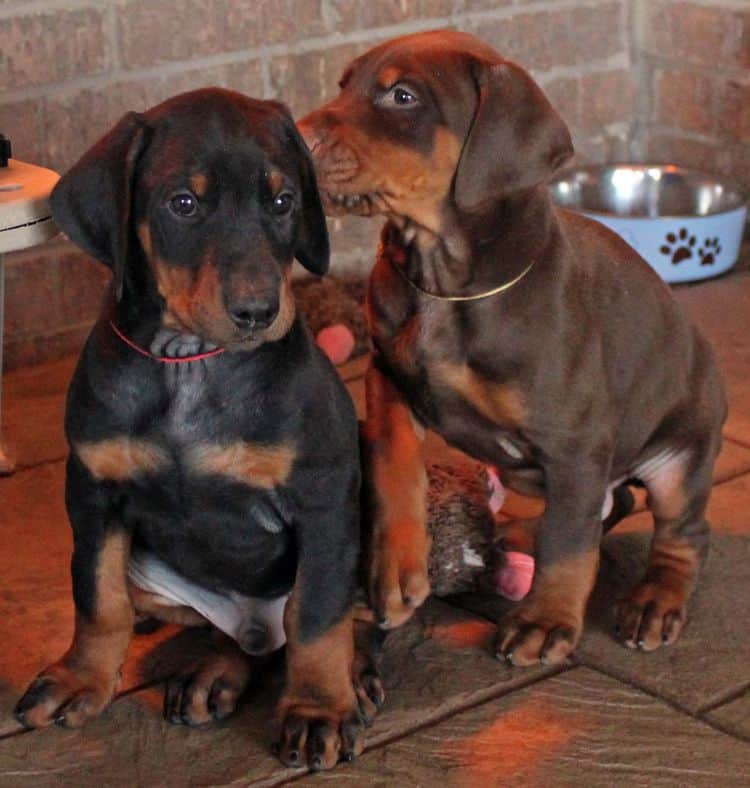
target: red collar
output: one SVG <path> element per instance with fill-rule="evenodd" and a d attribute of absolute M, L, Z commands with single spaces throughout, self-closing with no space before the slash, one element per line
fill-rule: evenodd
<path fill-rule="evenodd" d="M 108 321 L 114 333 L 128 346 L 140 354 L 146 357 L 159 362 L 171 364 L 198 361 L 222 354 L 226 350 L 222 347 L 216 348 L 210 351 L 198 354 L 182 357 L 172 357 L 156 356 L 138 345 L 131 340 L 120 331 L 113 321 Z"/>

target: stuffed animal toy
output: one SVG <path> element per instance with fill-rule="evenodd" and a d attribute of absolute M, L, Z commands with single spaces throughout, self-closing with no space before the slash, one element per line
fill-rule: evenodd
<path fill-rule="evenodd" d="M 321 279 L 308 278 L 297 280 L 292 284 L 297 305 L 307 322 L 318 344 L 334 364 L 339 365 L 369 350 L 369 340 L 365 316 L 362 307 L 364 300 L 365 285 L 361 280 L 328 278 Z"/>

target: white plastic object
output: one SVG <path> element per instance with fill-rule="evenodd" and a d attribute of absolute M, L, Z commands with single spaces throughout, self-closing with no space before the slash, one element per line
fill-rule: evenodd
<path fill-rule="evenodd" d="M 11 158 L 6 168 L 0 168 L 0 254 L 23 249 L 39 244 L 55 235 L 58 231 L 52 219 L 48 201 L 50 192 L 59 179 L 59 175 L 51 170 L 22 162 Z"/>
<path fill-rule="evenodd" d="M 0 167 L 0 421 L 2 416 L 1 405 L 2 383 L 2 355 L 4 316 L 4 253 L 21 250 L 46 241 L 58 232 L 52 217 L 48 202 L 49 196 L 60 176 L 52 170 L 32 165 L 10 158 L 7 167 Z M 14 459 L 3 444 L 0 436 L 0 476 L 12 473 L 15 467 Z"/>

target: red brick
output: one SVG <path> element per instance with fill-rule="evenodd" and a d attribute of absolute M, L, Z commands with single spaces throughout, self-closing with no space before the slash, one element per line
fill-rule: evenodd
<path fill-rule="evenodd" d="M 361 0 L 328 0 L 328 2 L 321 1 L 321 8 L 320 15 L 325 31 L 343 33 L 360 28 L 360 8 Z M 314 6 L 314 3 L 309 3 L 308 6 Z"/>
<path fill-rule="evenodd" d="M 227 0 L 227 30 L 224 50 L 246 49 L 250 46 L 292 43 L 300 39 L 324 35 L 335 31 L 336 14 L 322 12 L 326 6 L 321 0 L 314 2 L 294 0 Z"/>
<path fill-rule="evenodd" d="M 17 263 L 10 255 L 6 266 L 5 331 L 8 340 L 23 334 L 42 332 L 55 327 L 58 322 L 61 309 L 59 296 L 60 286 L 59 265 L 55 259 L 48 259 L 46 254 Z"/>
<path fill-rule="evenodd" d="M 224 67 L 224 81 L 218 84 L 257 98 L 265 98 L 261 64 L 259 60 L 251 60 L 244 62 L 230 64 Z"/>
<path fill-rule="evenodd" d="M 71 245 L 58 243 L 40 247 L 21 256 L 10 256 L 6 272 L 6 334 L 9 341 L 22 337 L 40 334 L 92 320 L 98 314 L 105 286 L 111 276 L 105 266 L 92 260 Z"/>
<path fill-rule="evenodd" d="M 627 2 L 614 2 L 591 7 L 580 5 L 570 10 L 570 31 L 574 44 L 576 63 L 587 64 L 593 60 L 605 59 L 613 55 L 627 51 L 629 35 L 628 31 Z"/>
<path fill-rule="evenodd" d="M 338 93 L 338 81 L 350 60 L 368 48 L 366 45 L 347 44 L 322 51 L 313 51 L 301 54 L 278 56 L 271 61 L 271 79 L 274 96 L 288 105 L 296 117 L 302 115 Z"/>
<path fill-rule="evenodd" d="M 673 0 L 668 2 L 650 2 L 644 5 L 648 14 L 645 24 L 647 51 L 665 58 L 712 66 L 723 65 L 750 66 L 750 12 L 741 12 L 735 8 L 701 4 L 679 0 Z"/>
<path fill-rule="evenodd" d="M 655 105 L 654 120 L 663 125 L 707 134 L 713 131 L 715 123 L 714 97 L 717 90 L 716 80 L 712 77 L 701 74 L 678 70 L 660 71 L 656 76 Z"/>
<path fill-rule="evenodd" d="M 595 131 L 614 123 L 623 122 L 634 122 L 636 115 L 635 103 L 636 89 L 632 72 L 628 70 L 618 70 L 585 74 L 581 77 L 581 113 L 580 128 Z"/>
<path fill-rule="evenodd" d="M 99 8 L 84 8 L 75 10 L 65 10 L 32 13 L 0 19 L 0 90 L 17 90 L 28 87 L 60 82 L 75 77 L 100 73 L 110 68 L 110 56 L 104 10 Z"/>
<path fill-rule="evenodd" d="M 49 163 L 59 170 L 67 169 L 91 145 L 105 133 L 127 111 L 143 111 L 177 93 L 201 87 L 218 85 L 242 90 L 245 86 L 240 78 L 246 78 L 261 90 L 260 70 L 258 63 L 242 64 L 243 72 L 238 65 L 231 67 L 220 66 L 209 69 L 196 69 L 149 80 L 125 81 L 111 84 L 98 89 L 86 89 L 46 98 L 44 104 L 46 150 Z"/>
<path fill-rule="evenodd" d="M 648 137 L 647 150 L 647 156 L 650 160 L 663 163 L 667 162 L 709 171 L 716 170 L 721 148 L 717 144 L 700 141 L 669 132 L 652 132 Z"/>
<path fill-rule="evenodd" d="M 104 294 L 111 278 L 110 270 L 100 262 L 91 259 L 74 247 L 60 258 L 60 306 L 59 321 L 55 327 L 72 326 L 95 319 L 98 315 L 101 308 Z"/>
<path fill-rule="evenodd" d="M 352 20 L 347 17 L 347 3 L 343 4 L 339 12 L 321 2 L 296 2 L 292 0 L 173 0 L 169 5 L 148 0 L 134 0 L 121 8 L 118 18 L 118 36 L 123 66 L 127 68 L 150 66 L 161 63 L 198 58 L 282 43 L 291 43 L 302 38 L 319 36 L 334 32 L 342 17 L 351 24 Z"/>
<path fill-rule="evenodd" d="M 750 82 L 729 81 L 723 87 L 721 94 L 720 110 L 718 114 L 718 121 L 720 130 L 734 139 L 741 142 L 750 142 Z"/>
<path fill-rule="evenodd" d="M 226 19 L 227 9 L 224 0 L 176 0 L 168 4 L 155 3 L 150 0 L 135 0 L 119 7 L 118 20 L 118 34 L 121 62 L 125 68 L 143 67 L 174 60 L 182 60 L 219 53 L 225 50 Z"/>
<path fill-rule="evenodd" d="M 335 259 L 361 256 L 362 260 L 362 272 L 368 274 L 374 263 L 378 237 L 383 223 L 382 220 L 359 217 L 336 217 L 328 219 L 328 226 L 331 237 L 331 245 Z"/>
<path fill-rule="evenodd" d="M 489 10 L 493 10 L 497 8 L 502 8 L 513 4 L 514 0 L 463 0 L 463 8 L 460 10 L 472 11 Z"/>
<path fill-rule="evenodd" d="M 623 5 L 618 2 L 584 9 L 566 8 L 525 12 L 495 21 L 485 20 L 471 23 L 472 31 L 492 45 L 504 56 L 534 71 L 545 71 L 557 66 L 569 66 L 588 63 L 593 60 L 604 59 L 626 51 Z"/>
<path fill-rule="evenodd" d="M 717 167 L 718 171 L 735 179 L 741 183 L 747 191 L 750 187 L 750 146 L 740 143 L 733 145 L 723 145 L 721 152 L 718 158 Z"/>
<path fill-rule="evenodd" d="M 573 127 L 579 125 L 580 113 L 580 81 L 576 78 L 567 78 L 545 82 L 542 87 L 545 94 L 555 109 L 562 117 L 568 126 Z"/>
<path fill-rule="evenodd" d="M 454 0 L 362 0 L 360 14 L 361 25 L 366 28 L 385 26 L 411 20 L 426 20 L 432 18 L 443 18 L 449 16 L 454 9 Z"/>
<path fill-rule="evenodd" d="M 11 140 L 14 157 L 25 161 L 43 166 L 49 165 L 49 158 L 45 142 L 43 114 L 43 103 L 36 100 L 26 100 L 7 104 L 0 104 L 0 131 Z"/>

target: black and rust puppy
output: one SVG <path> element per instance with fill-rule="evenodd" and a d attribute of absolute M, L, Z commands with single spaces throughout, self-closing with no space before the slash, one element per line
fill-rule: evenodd
<path fill-rule="evenodd" d="M 114 695 L 137 611 L 185 624 L 211 621 L 221 630 L 214 652 L 168 688 L 165 712 L 172 721 L 199 724 L 231 713 L 250 676 L 250 657 L 287 642 L 287 682 L 280 704 L 281 758 L 286 764 L 330 768 L 339 757 L 350 759 L 362 749 L 362 721 L 352 676 L 354 661 L 351 609 L 359 547 L 359 467 L 357 423 L 349 394 L 295 312 L 288 281 L 294 257 L 315 274 L 325 273 L 329 260 L 328 236 L 309 154 L 284 106 L 209 88 L 178 96 L 142 114 L 129 113 L 63 177 L 51 197 L 55 219 L 73 241 L 114 270 L 110 299 L 83 352 L 69 392 L 66 422 L 70 450 L 65 497 L 74 535 L 72 570 L 76 614 L 75 635 L 69 651 L 35 680 L 17 706 L 16 716 L 30 728 L 55 722 L 76 727 L 103 711 Z"/>
<path fill-rule="evenodd" d="M 599 224 L 551 205 L 545 182 L 573 153 L 568 129 L 528 74 L 472 35 L 437 30 L 386 42 L 356 59 L 342 76 L 340 96 L 302 120 L 300 127 L 312 150 L 326 210 L 388 217 L 369 291 L 370 324 L 376 350 L 367 379 L 367 428 L 376 501 L 370 561 L 370 598 L 385 627 L 404 621 L 427 594 L 424 470 L 420 463 L 420 424 L 430 427 L 470 455 L 501 468 L 503 482 L 519 491 L 544 495 L 547 503 L 536 534 L 536 573 L 530 594 L 501 623 L 497 651 L 519 665 L 564 660 L 576 646 L 597 569 L 603 517 L 619 484 L 635 478 L 646 486 L 656 527 L 646 576 L 619 608 L 619 630 L 626 645 L 650 650 L 675 641 L 685 623 L 686 607 L 709 538 L 705 512 L 726 409 L 721 379 L 708 343 L 685 318 L 667 288 L 631 248 Z"/>

